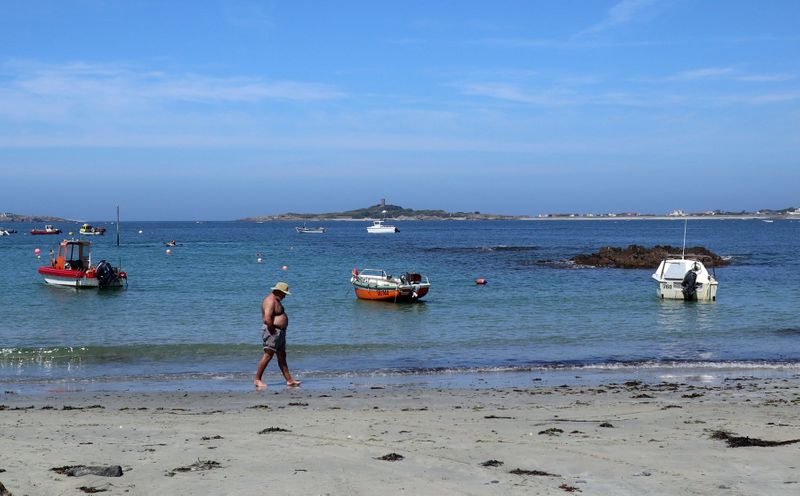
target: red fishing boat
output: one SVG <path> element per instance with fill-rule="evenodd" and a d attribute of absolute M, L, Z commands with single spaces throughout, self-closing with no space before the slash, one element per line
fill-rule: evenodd
<path fill-rule="evenodd" d="M 61 234 L 61 229 L 55 228 L 51 225 L 46 225 L 43 229 L 39 229 L 35 228 L 31 230 L 31 235 L 35 235 Z"/>
<path fill-rule="evenodd" d="M 116 288 L 127 284 L 127 274 L 105 260 L 101 260 L 98 264 L 94 265 L 91 259 L 91 242 L 84 240 L 65 240 L 60 243 L 56 254 L 51 254 L 51 261 L 49 266 L 39 267 L 38 271 L 43 277 L 46 283 L 54 285 L 81 288 Z"/>
<path fill-rule="evenodd" d="M 364 269 L 361 273 L 357 268 L 352 271 L 351 282 L 354 287 L 356 295 L 359 299 L 395 302 L 407 302 L 414 301 L 425 296 L 429 292 L 430 284 L 428 278 L 417 273 L 405 273 L 398 277 L 392 277 L 383 270 L 373 269 Z"/>

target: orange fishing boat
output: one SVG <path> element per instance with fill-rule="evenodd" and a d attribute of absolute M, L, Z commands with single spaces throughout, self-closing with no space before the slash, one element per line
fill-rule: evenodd
<path fill-rule="evenodd" d="M 51 257 L 50 265 L 39 267 L 38 271 L 47 284 L 80 288 L 106 288 L 121 287 L 127 284 L 127 274 L 103 259 L 97 265 L 92 264 L 90 249 L 90 242 L 85 240 L 64 240 L 59 244 L 58 252 Z"/>
<path fill-rule="evenodd" d="M 361 273 L 357 268 L 352 271 L 351 282 L 359 299 L 395 302 L 407 302 L 414 301 L 423 297 L 427 294 L 430 288 L 430 283 L 427 277 L 416 273 L 407 272 L 398 277 L 392 277 L 383 270 L 375 269 L 364 269 Z"/>

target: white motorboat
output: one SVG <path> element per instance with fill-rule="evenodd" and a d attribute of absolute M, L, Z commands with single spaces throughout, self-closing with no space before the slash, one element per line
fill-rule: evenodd
<path fill-rule="evenodd" d="M 379 220 L 373 220 L 373 224 L 367 227 L 368 233 L 395 233 L 399 232 L 399 229 L 393 225 L 385 224 L 387 210 L 382 210 L 383 218 Z"/>
<path fill-rule="evenodd" d="M 681 254 L 679 255 L 668 255 L 662 260 L 652 277 L 658 282 L 657 295 L 662 299 L 675 299 L 689 301 L 716 301 L 718 285 L 713 264 L 713 258 L 703 255 Z M 711 272 L 709 272 L 702 260 L 711 261 Z"/>
<path fill-rule="evenodd" d="M 384 224 L 384 220 L 374 220 L 372 225 L 367 227 L 367 231 L 370 233 L 395 233 L 399 232 L 399 229 L 393 225 Z"/>

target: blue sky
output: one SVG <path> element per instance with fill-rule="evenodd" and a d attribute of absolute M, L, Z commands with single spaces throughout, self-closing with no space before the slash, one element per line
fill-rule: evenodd
<path fill-rule="evenodd" d="M 118 204 L 126 218 L 140 220 L 221 220 L 266 214 L 346 210 L 376 204 L 380 198 L 407 207 L 534 215 L 544 212 L 600 212 L 781 208 L 800 204 L 800 1 L 609 0 L 384 2 L 366 1 L 6 1 L 0 3 L 0 210 L 94 220 L 111 219 Z"/>

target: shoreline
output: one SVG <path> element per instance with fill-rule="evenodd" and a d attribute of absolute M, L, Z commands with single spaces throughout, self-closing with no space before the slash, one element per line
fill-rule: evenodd
<path fill-rule="evenodd" d="M 303 382 L 303 390 L 322 391 L 369 387 L 403 387 L 434 390 L 487 389 L 523 386 L 552 387 L 565 385 L 577 387 L 596 386 L 603 383 L 635 380 L 653 383 L 676 381 L 705 386 L 723 384 L 727 381 L 743 376 L 766 380 L 800 378 L 800 362 L 750 362 L 734 363 L 692 362 L 671 364 L 620 364 L 616 366 L 583 366 L 512 368 L 503 367 L 495 368 L 425 371 L 392 371 L 310 372 L 295 368 L 294 374 Z M 244 393 L 252 390 L 252 371 L 237 372 L 194 372 L 151 375 L 92 376 L 82 377 L 47 376 L 9 377 L 0 379 L 0 391 L 24 396 L 41 397 L 55 393 L 63 395 L 97 393 L 124 394 L 147 394 L 179 391 L 197 393 L 229 394 Z M 282 387 L 284 381 L 275 367 L 266 371 L 264 380 L 271 387 Z"/>
<path fill-rule="evenodd" d="M 503 216 L 480 218 L 458 217 L 395 217 L 383 219 L 377 218 L 354 219 L 348 218 L 301 218 L 297 217 L 275 218 L 265 218 L 260 220 L 248 219 L 239 219 L 219 222 L 245 222 L 254 223 L 277 222 L 372 222 L 376 220 L 384 220 L 388 222 L 423 221 L 550 221 L 602 221 L 673 220 L 677 221 L 684 220 L 800 220 L 800 215 L 789 216 L 779 215 L 753 215 L 677 216 L 650 216 L 646 215 L 636 216 L 618 216 L 614 217 L 604 216 L 553 216 L 543 217 L 513 216 Z"/>
<path fill-rule="evenodd" d="M 800 436 L 800 376 L 788 378 L 734 378 L 715 386 L 671 382 L 615 381 L 596 386 L 525 386 L 478 389 L 435 389 L 406 386 L 366 386 L 322 391 L 271 387 L 263 392 L 205 393 L 183 392 L 50 394 L 44 397 L 0 393 L 0 428 L 4 434 L 0 466 L 0 481 L 12 494 L 73 494 L 81 487 L 107 490 L 107 494 L 261 494 L 266 483 L 271 491 L 292 494 L 560 494 L 579 491 L 585 494 L 795 494 L 800 484 L 796 463 Z M 121 466 L 123 477 L 86 476 L 69 478 L 50 469 L 72 465 Z M 722 431 L 751 440 L 789 442 L 778 446 L 730 447 L 712 434 Z"/>

